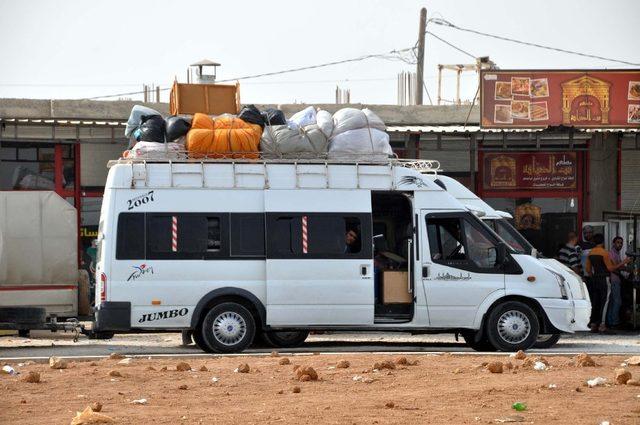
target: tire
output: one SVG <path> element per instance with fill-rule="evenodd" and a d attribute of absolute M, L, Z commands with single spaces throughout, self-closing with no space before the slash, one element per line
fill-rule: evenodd
<path fill-rule="evenodd" d="M 476 351 L 485 352 L 493 352 L 497 350 L 488 340 L 485 335 L 479 342 L 475 340 L 476 332 L 466 332 L 461 334 L 467 345 L 471 348 Z"/>
<path fill-rule="evenodd" d="M 539 335 L 534 346 L 534 348 L 544 349 L 553 347 L 557 343 L 561 336 L 560 334 L 545 334 L 543 335 Z"/>
<path fill-rule="evenodd" d="M 256 329 L 254 319 L 251 313 L 243 306 L 237 303 L 231 302 L 224 302 L 213 307 L 206 315 L 203 321 L 202 328 L 202 334 L 204 341 L 212 351 L 219 353 L 239 353 L 248 347 L 253 341 Z"/>
<path fill-rule="evenodd" d="M 19 338 L 20 337 L 25 338 L 29 338 L 30 336 L 30 330 L 28 329 L 22 329 L 18 331 Z"/>
<path fill-rule="evenodd" d="M 112 339 L 114 335 L 114 332 L 106 331 L 102 331 L 104 332 L 92 332 L 88 334 L 89 339 L 103 340 Z"/>
<path fill-rule="evenodd" d="M 217 352 L 213 350 L 206 342 L 202 334 L 202 326 L 199 326 L 194 329 L 192 336 L 194 342 L 198 348 L 207 353 L 213 353 Z"/>
<path fill-rule="evenodd" d="M 192 337 L 193 331 L 189 330 L 182 330 L 181 333 L 182 346 L 188 346 L 192 344 L 194 342 Z"/>
<path fill-rule="evenodd" d="M 497 305 L 490 313 L 486 325 L 486 334 L 489 341 L 497 350 L 508 352 L 514 352 L 520 350 L 526 350 L 532 347 L 535 343 L 537 339 L 539 331 L 539 323 L 536 313 L 527 305 L 518 301 L 510 301 Z"/>
<path fill-rule="evenodd" d="M 9 323 L 23 325 L 32 325 L 41 326 L 45 324 L 46 320 L 46 311 L 44 308 L 32 307 L 2 307 L 0 310 L 0 323 Z"/>
<path fill-rule="evenodd" d="M 293 348 L 301 346 L 309 335 L 309 331 L 282 331 L 278 332 L 263 332 L 264 339 L 273 347 L 278 348 Z"/>

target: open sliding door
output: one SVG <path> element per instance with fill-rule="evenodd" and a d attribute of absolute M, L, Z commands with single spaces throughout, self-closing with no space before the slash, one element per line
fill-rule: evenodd
<path fill-rule="evenodd" d="M 371 224 L 371 196 L 368 190 L 326 190 L 266 190 L 265 197 L 267 258 L 266 262 L 267 290 L 267 325 L 274 326 L 371 325 L 374 318 L 374 290 Z"/>

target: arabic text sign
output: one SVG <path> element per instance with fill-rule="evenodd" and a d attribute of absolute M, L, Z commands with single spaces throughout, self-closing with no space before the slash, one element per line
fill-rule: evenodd
<path fill-rule="evenodd" d="M 542 189 L 551 190 L 558 189 L 563 190 L 576 189 L 577 179 L 577 167 L 576 154 L 572 152 L 566 153 L 497 153 L 485 154 L 483 162 L 484 169 L 483 174 L 483 186 L 485 190 L 519 190 Z"/>

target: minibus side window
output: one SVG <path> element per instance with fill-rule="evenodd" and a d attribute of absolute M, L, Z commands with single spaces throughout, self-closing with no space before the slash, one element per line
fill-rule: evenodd
<path fill-rule="evenodd" d="M 147 259 L 202 259 L 209 246 L 216 244 L 209 239 L 209 217 L 199 214 L 178 214 L 164 213 L 162 214 L 147 214 Z"/>
<path fill-rule="evenodd" d="M 145 259 L 145 213 L 123 213 L 119 214 L 118 219 L 116 249 L 116 259 L 121 260 L 134 260 Z"/>
<path fill-rule="evenodd" d="M 256 257 L 265 257 L 265 227 L 264 214 L 260 213 L 236 213 L 238 214 L 231 214 L 230 234 L 231 256 Z"/>
<path fill-rule="evenodd" d="M 313 216 L 309 217 L 308 232 L 308 252 L 312 254 L 327 255 L 356 254 L 360 252 L 362 243 L 361 239 L 360 220 L 354 217 L 330 216 Z"/>

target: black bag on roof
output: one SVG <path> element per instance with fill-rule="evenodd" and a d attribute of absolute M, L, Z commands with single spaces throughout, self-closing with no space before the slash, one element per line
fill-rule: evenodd
<path fill-rule="evenodd" d="M 191 126 L 191 120 L 188 118 L 177 116 L 171 116 L 166 119 L 166 138 L 169 143 L 181 137 L 186 135 L 189 130 Z"/>
<path fill-rule="evenodd" d="M 238 117 L 244 121 L 252 124 L 256 124 L 262 127 L 266 125 L 263 117 L 260 111 L 253 105 L 245 105 L 239 113 Z"/>
<path fill-rule="evenodd" d="M 266 125 L 274 126 L 277 125 L 285 125 L 287 124 L 285 115 L 281 110 L 273 108 L 268 108 L 262 112 L 262 116 Z"/>
<path fill-rule="evenodd" d="M 157 115 L 146 115 L 141 117 L 140 136 L 140 141 L 163 143 L 165 142 L 165 120 L 161 116 Z"/>

